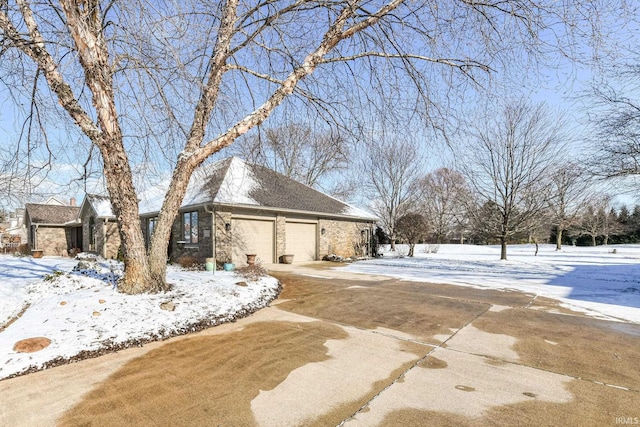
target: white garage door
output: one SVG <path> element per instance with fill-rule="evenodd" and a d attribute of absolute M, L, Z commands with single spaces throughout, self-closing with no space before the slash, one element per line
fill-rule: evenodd
<path fill-rule="evenodd" d="M 286 225 L 286 254 L 294 254 L 294 262 L 303 261 L 312 261 L 317 259 L 316 254 L 317 247 L 316 238 L 316 233 L 317 225 L 309 223 L 287 222 Z"/>
<path fill-rule="evenodd" d="M 232 219 L 233 263 L 237 265 L 246 265 L 246 254 L 256 254 L 258 257 L 258 261 L 265 263 L 274 263 L 274 221 L 265 220 L 243 219 Z"/>

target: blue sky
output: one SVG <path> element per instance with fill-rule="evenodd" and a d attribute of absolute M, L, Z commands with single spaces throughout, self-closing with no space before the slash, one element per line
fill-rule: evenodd
<path fill-rule="evenodd" d="M 591 65 L 585 63 L 596 55 L 622 62 L 628 49 L 637 46 L 638 37 L 636 24 L 613 20 L 604 12 L 602 26 L 612 38 L 605 44 L 599 44 L 582 39 L 583 45 L 574 46 L 574 54 L 584 60 L 584 64 L 575 63 L 557 54 L 550 55 L 541 63 L 507 64 L 510 70 L 497 69 L 492 79 L 498 97 L 516 95 L 529 97 L 534 101 L 543 101 L 569 116 L 573 127 L 570 132 L 576 137 L 572 147 L 578 156 L 585 148 L 585 140 L 590 136 L 587 117 L 590 100 L 584 96 L 590 89 L 592 75 Z M 59 127 L 55 117 L 49 117 L 49 138 L 53 145 L 57 145 L 52 154 L 56 157 L 55 166 L 48 171 L 47 178 L 39 184 L 39 193 L 61 193 L 82 200 L 86 184 L 88 192 L 102 191 L 99 177 L 90 179 L 86 182 L 73 181 L 82 170 L 82 164 L 86 159 L 86 143 L 79 144 L 77 132 L 71 131 L 69 125 Z M 0 134 L 4 134 L 4 147 L 18 139 L 19 130 L 13 116 L 14 107 L 0 86 Z M 436 168 L 448 160 L 442 141 L 426 141 L 430 136 L 425 132 L 420 138 L 425 139 L 424 152 L 429 168 Z M 453 109 L 460 111 L 466 108 L 474 108 L 474 99 L 480 94 L 471 92 L 464 98 L 443 99 L 442 102 L 451 102 Z M 144 169 L 162 156 L 152 153 L 155 158 L 139 160 L 138 169 Z M 553 37 L 564 37 L 563 32 L 554 27 Z M 265 126 L 275 125 L 279 116 L 277 113 Z M 626 194 L 623 199 L 630 204 L 636 201 Z M 446 91 L 439 85 L 434 85 L 433 91 Z M 611 191 L 622 193 L 622 188 L 618 186 Z M 47 156 L 41 155 L 40 161 L 44 161 Z M 549 32 L 545 37 L 551 38 L 553 33 Z M 368 83 L 364 77 L 363 84 Z"/>

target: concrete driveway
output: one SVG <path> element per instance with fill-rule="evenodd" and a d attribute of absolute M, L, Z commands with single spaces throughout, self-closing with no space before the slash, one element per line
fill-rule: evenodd
<path fill-rule="evenodd" d="M 552 301 L 521 293 L 392 280 L 373 276 L 362 276 L 329 269 L 323 262 L 304 266 L 273 266 L 271 272 L 283 282 L 284 290 L 277 301 L 249 318 L 194 334 L 0 382 L 0 426 L 86 425 L 326 426 L 541 425 L 619 425 L 640 424 L 640 325 L 602 321 L 566 311 Z"/>

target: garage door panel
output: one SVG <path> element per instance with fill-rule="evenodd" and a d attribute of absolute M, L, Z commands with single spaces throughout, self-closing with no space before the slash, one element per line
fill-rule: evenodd
<path fill-rule="evenodd" d="M 286 254 L 294 254 L 294 261 L 312 261 L 317 259 L 317 225 L 313 223 L 286 222 Z"/>
<path fill-rule="evenodd" d="M 233 261 L 236 265 L 242 265 L 246 264 L 246 254 L 257 254 L 258 258 L 261 262 L 268 263 L 274 262 L 274 221 L 264 220 L 240 219 L 232 219 Z"/>

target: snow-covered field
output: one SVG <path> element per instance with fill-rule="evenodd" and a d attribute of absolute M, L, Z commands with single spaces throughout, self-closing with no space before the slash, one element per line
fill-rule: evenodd
<path fill-rule="evenodd" d="M 564 306 L 602 318 L 640 323 L 640 245 L 619 245 L 588 247 L 565 246 L 562 251 L 555 251 L 555 245 L 541 245 L 538 255 L 534 257 L 535 245 L 512 245 L 508 247 L 508 261 L 500 261 L 500 246 L 450 245 L 417 245 L 414 258 L 400 258 L 387 247 L 382 258 L 357 262 L 346 267 L 349 271 L 385 275 L 403 279 L 486 288 L 519 290 L 562 301 Z M 429 248 L 437 249 L 437 253 L 426 253 Z M 401 248 L 400 252 L 409 252 Z"/>
<path fill-rule="evenodd" d="M 114 276 L 121 273 L 121 264 L 101 260 L 96 271 L 72 271 L 79 261 L 73 259 L 52 257 L 39 259 L 1 255 L 0 260 L 0 379 L 29 370 L 39 369 L 79 355 L 99 351 L 106 348 L 117 348 L 180 334 L 207 326 L 228 321 L 264 306 L 277 295 L 279 285 L 276 279 L 268 277 L 255 282 L 249 282 L 232 272 L 185 271 L 177 267 L 169 266 L 167 280 L 175 286 L 169 293 L 131 296 L 120 294 L 114 289 Z M 32 353 L 18 353 L 13 348 L 18 341 L 36 337 L 44 337 L 51 340 L 50 346 Z M 160 304 L 172 301 L 175 305 L 174 311 L 162 310 Z"/>

